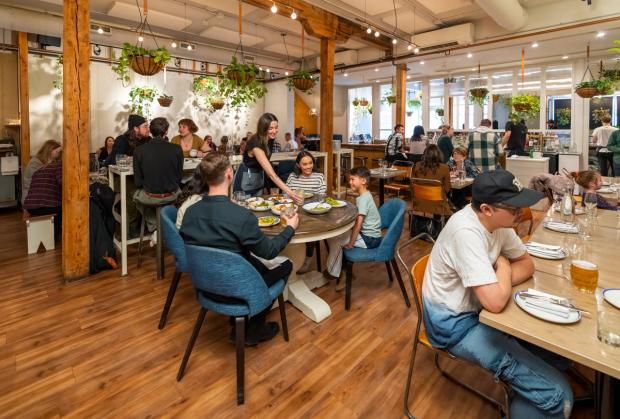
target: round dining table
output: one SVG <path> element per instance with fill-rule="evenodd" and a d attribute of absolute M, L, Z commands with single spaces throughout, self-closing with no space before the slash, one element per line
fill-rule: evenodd
<path fill-rule="evenodd" d="M 319 241 L 331 238 L 351 230 L 354 224 L 357 213 L 357 208 L 352 202 L 340 208 L 331 208 L 326 214 L 311 214 L 299 207 L 300 222 L 294 236 L 281 255 L 290 259 L 293 264 L 293 269 L 290 275 L 283 295 L 284 299 L 300 310 L 308 317 L 317 323 L 328 317 L 331 313 L 330 305 L 311 291 L 315 288 L 321 287 L 327 283 L 321 272 L 313 271 L 299 275 L 295 273 L 304 262 L 306 250 L 306 243 Z M 273 236 L 281 232 L 285 227 L 281 223 L 275 226 L 263 228 L 264 234 Z M 256 212 L 257 217 L 261 217 L 261 213 Z"/>

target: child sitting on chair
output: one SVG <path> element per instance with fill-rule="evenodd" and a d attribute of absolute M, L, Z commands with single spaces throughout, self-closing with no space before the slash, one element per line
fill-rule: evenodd
<path fill-rule="evenodd" d="M 379 246 L 382 238 L 381 231 L 381 221 L 379 212 L 376 206 L 372 195 L 368 189 L 368 185 L 370 181 L 370 172 L 368 168 L 364 167 L 356 167 L 351 170 L 349 177 L 349 182 L 351 189 L 360 195 L 356 198 L 356 204 L 358 209 L 358 213 L 352 230 L 327 240 L 328 242 L 330 251 L 328 257 L 326 270 L 323 275 L 329 279 L 335 279 L 340 277 L 342 265 L 343 253 L 343 248 L 350 248 L 354 247 L 367 248 L 371 249 Z"/>
<path fill-rule="evenodd" d="M 588 170 L 589 171 L 572 172 L 570 173 L 575 182 L 582 187 L 582 205 L 585 205 L 585 193 L 596 193 L 597 205 L 598 209 L 616 210 L 617 206 L 613 204 L 596 192 L 601 189 L 603 182 L 600 172 Z"/>

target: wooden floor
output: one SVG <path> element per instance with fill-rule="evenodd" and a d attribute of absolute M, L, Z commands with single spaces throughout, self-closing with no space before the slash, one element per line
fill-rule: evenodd
<path fill-rule="evenodd" d="M 165 329 L 157 330 L 157 324 L 170 282 L 171 271 L 163 281 L 155 280 L 154 259 L 146 257 L 146 263 L 138 271 L 133 248 L 129 258 L 132 273 L 123 279 L 117 271 L 108 271 L 71 285 L 62 285 L 59 250 L 26 256 L 25 226 L 19 213 L 3 210 L 0 214 L 0 379 L 0 417 L 142 417 L 165 416 L 198 417 L 246 417 L 397 418 L 403 416 L 403 392 L 416 316 L 414 307 L 407 309 L 397 285 L 388 283 L 384 265 L 356 265 L 351 312 L 344 312 L 344 294 L 334 290 L 334 283 L 324 287 L 317 293 L 331 305 L 333 315 L 317 325 L 287 303 L 290 342 L 284 342 L 281 336 L 246 351 L 246 404 L 240 407 L 235 404 L 235 356 L 233 344 L 228 342 L 228 318 L 208 313 L 183 380 L 176 382 L 177 369 L 198 310 L 188 277 L 183 277 Z M 441 376 L 435 369 L 429 352 L 423 348 L 419 352 L 411 401 L 412 410 L 420 418 L 499 418 L 492 406 Z M 488 390 L 495 388 L 494 384 L 482 382 L 476 371 L 459 366 L 459 372 Z M 407 256 L 411 262 L 428 250 L 422 244 Z M 573 417 L 588 417 L 591 411 L 577 412 Z M 275 309 L 269 318 L 280 320 Z M 168 255 L 167 266 L 172 266 L 172 259 Z"/>

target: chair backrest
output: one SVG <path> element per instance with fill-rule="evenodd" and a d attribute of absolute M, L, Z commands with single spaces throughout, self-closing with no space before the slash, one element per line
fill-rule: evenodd
<path fill-rule="evenodd" d="M 414 295 L 419 304 L 421 309 L 423 304 L 422 297 L 422 289 L 424 277 L 425 272 L 430 254 L 427 254 L 422 257 L 412 266 L 411 270 L 411 274 L 413 279 L 414 289 Z"/>
<path fill-rule="evenodd" d="M 185 249 L 185 245 L 179 231 L 176 227 L 177 209 L 174 205 L 170 205 L 163 207 L 160 211 L 163 237 L 165 246 L 174 254 L 176 269 L 179 272 L 188 272 L 187 259 Z"/>
<path fill-rule="evenodd" d="M 407 180 L 411 179 L 412 175 L 413 167 L 413 162 L 396 161 L 390 166 L 394 169 L 398 170 L 402 170 L 407 172 L 403 175 L 396 178 L 402 180 L 404 179 L 408 179 Z"/>
<path fill-rule="evenodd" d="M 450 208 L 449 202 L 441 181 L 437 180 L 420 178 L 412 178 L 412 210 L 427 213 L 437 214 L 443 216 L 447 216 L 451 215 L 452 211 Z"/>
<path fill-rule="evenodd" d="M 513 228 L 518 235 L 519 233 L 519 226 L 521 223 L 529 221 L 528 231 L 526 236 L 522 236 L 523 240 L 528 240 L 531 235 L 533 227 L 533 215 L 531 210 L 528 206 L 522 209 L 520 217 L 517 219 Z"/>
<path fill-rule="evenodd" d="M 395 247 L 402 233 L 404 222 L 404 215 L 407 204 L 403 200 L 396 198 L 392 198 L 384 203 L 379 210 L 381 221 L 381 228 L 383 229 L 387 228 L 387 231 L 382 240 L 380 245 L 377 250 L 383 260 L 390 260 L 393 258 Z"/>
<path fill-rule="evenodd" d="M 272 299 L 264 281 L 256 269 L 245 259 L 239 254 L 219 249 L 202 246 L 185 245 L 188 263 L 188 269 L 193 284 L 196 289 L 225 297 L 232 297 L 245 301 L 248 306 L 249 316 L 253 316 L 261 311 L 271 303 Z"/>

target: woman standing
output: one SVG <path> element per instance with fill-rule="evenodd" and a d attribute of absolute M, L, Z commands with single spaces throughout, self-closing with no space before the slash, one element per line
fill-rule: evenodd
<path fill-rule="evenodd" d="M 271 156 L 271 152 L 268 148 L 268 143 L 270 139 L 275 139 L 278 131 L 278 121 L 275 115 L 268 113 L 264 113 L 259 119 L 257 125 L 257 132 L 248 141 L 243 156 L 243 160 L 236 173 L 234 182 L 233 191 L 242 191 L 253 196 L 261 196 L 265 181 L 264 177 L 266 173 L 269 178 L 273 183 L 297 202 L 301 202 L 301 197 L 298 197 L 278 176 L 273 169 L 269 160 Z"/>
<path fill-rule="evenodd" d="M 172 138 L 171 143 L 181 146 L 184 158 L 191 157 L 202 157 L 211 150 L 208 144 L 205 144 L 204 140 L 194 133 L 198 132 L 198 128 L 192 119 L 181 119 L 178 123 L 179 131 L 179 135 Z M 195 150 L 195 153 L 191 152 Z"/>
<path fill-rule="evenodd" d="M 107 136 L 104 142 L 104 146 L 98 149 L 96 152 L 100 166 L 104 165 L 107 158 L 112 152 L 115 140 L 115 138 L 111 136 Z"/>
<path fill-rule="evenodd" d="M 414 127 L 414 131 L 410 141 L 410 148 L 411 160 L 415 162 L 419 162 L 422 158 L 423 153 L 424 153 L 427 146 L 427 140 L 425 134 L 424 128 L 419 125 Z"/>

